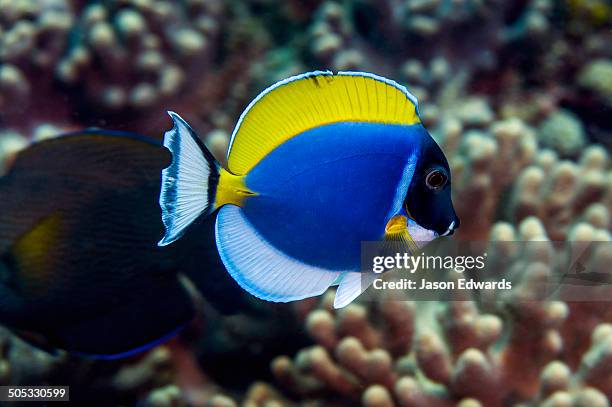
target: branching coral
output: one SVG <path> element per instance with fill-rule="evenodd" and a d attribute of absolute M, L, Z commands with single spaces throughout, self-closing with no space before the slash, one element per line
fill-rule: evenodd
<path fill-rule="evenodd" d="M 73 18 L 68 1 L 62 0 L 54 0 L 41 2 L 32 0 L 20 1 L 9 1 L 0 1 L 0 109 L 4 114 L 11 113 L 21 113 L 26 109 L 32 107 L 39 91 L 38 86 L 51 78 L 54 66 L 60 58 L 68 41 L 68 32 L 73 22 Z"/>
<path fill-rule="evenodd" d="M 218 19 L 222 5 L 218 2 L 191 1 L 178 6 L 171 2 L 155 1 L 130 1 L 88 5 L 75 21 L 78 31 L 77 40 L 73 42 L 57 67 L 58 79 L 67 84 L 84 86 L 85 97 L 95 105 L 111 109 L 148 107 L 182 91 L 189 79 L 198 78 L 208 65 L 219 28 Z"/>
<path fill-rule="evenodd" d="M 9 331 L 4 328 L 0 328 L 0 384 L 4 385 L 13 384 L 32 384 L 47 380 L 66 359 L 62 357 L 54 357 L 23 342 L 12 335 Z"/>
<path fill-rule="evenodd" d="M 128 112 L 142 113 L 172 102 L 191 103 L 198 87 L 192 84 L 202 81 L 210 71 L 218 48 L 224 6 L 223 2 L 194 0 L 178 3 L 160 0 L 93 2 L 83 5 L 62 0 L 38 2 L 25 0 L 16 2 L 4 1 L 0 8 L 0 109 L 3 122 L 22 131 L 28 131 L 30 122 L 50 122 L 59 124 L 85 118 L 84 127 L 100 124 L 100 118 L 124 117 Z"/>
<path fill-rule="evenodd" d="M 460 214 L 472 220 L 461 228 L 462 239 L 487 239 L 493 220 L 501 214 L 514 222 L 518 222 L 529 216 L 538 216 L 544 223 L 549 237 L 554 240 L 566 240 L 568 226 L 585 217 L 597 218 L 598 228 L 609 229 L 608 213 L 611 207 L 610 196 L 612 188 L 608 152 L 601 146 L 593 145 L 584 150 L 577 163 L 560 159 L 555 151 L 538 148 L 534 130 L 518 119 L 510 119 L 492 124 L 487 131 L 463 131 L 462 121 L 450 118 L 441 124 L 438 135 L 439 141 L 449 156 L 454 177 L 455 203 Z M 474 211 L 479 215 L 473 220 Z"/>
<path fill-rule="evenodd" d="M 539 138 L 543 146 L 551 148 L 566 156 L 569 155 L 576 155 L 583 147 L 585 143 L 585 139 L 584 130 L 581 122 L 570 112 L 559 110 L 551 114 L 543 123 L 539 132 Z"/>
<path fill-rule="evenodd" d="M 542 402 L 546 405 L 580 405 L 607 406 L 612 365 L 609 360 L 612 349 L 609 324 L 601 324 L 592 330 L 592 344 L 575 371 L 555 358 L 563 355 L 564 340 L 561 329 L 568 316 L 568 306 L 562 302 L 506 302 L 511 318 L 481 312 L 472 301 L 460 301 L 444 304 L 410 303 L 378 298 L 380 302 L 364 305 L 352 305 L 338 312 L 331 310 L 330 296 L 308 314 L 305 327 L 318 344 L 300 351 L 293 360 L 283 355 L 273 361 L 272 369 L 280 384 L 300 399 L 324 405 L 351 405 L 359 402 L 367 406 L 495 406 Z M 559 404 L 563 400 L 570 404 Z"/>
<path fill-rule="evenodd" d="M 537 152 L 537 144 L 534 132 L 518 119 L 511 119 L 491 125 L 487 132 L 479 131 L 469 131 L 464 134 L 461 120 L 450 119 L 442 123 L 441 133 L 438 137 L 443 148 L 448 154 L 454 179 L 453 183 L 455 204 L 460 215 L 467 216 L 471 213 L 478 213 L 478 217 L 463 225 L 461 232 L 466 239 L 486 239 L 492 223 L 497 214 L 499 204 L 503 202 L 500 198 L 525 166 L 533 161 Z"/>
<path fill-rule="evenodd" d="M 491 263 L 520 274 L 518 289 L 500 298 L 466 296 L 453 302 L 400 302 L 384 293 L 340 311 L 332 310 L 330 294 L 320 300 L 303 301 L 292 307 L 314 343 L 299 352 L 277 357 L 270 363 L 276 382 L 255 376 L 250 387 L 225 389 L 197 366 L 193 350 L 179 343 L 161 347 L 141 358 L 101 363 L 38 352 L 2 330 L 0 334 L 0 384 L 53 383 L 56 376 L 85 389 L 74 397 L 90 402 L 172 406 L 195 405 L 265 407 L 288 405 L 445 406 L 608 406 L 612 397 L 612 312 L 603 300 L 608 286 L 590 287 L 591 301 L 561 301 L 573 287 L 559 288 L 559 298 L 543 299 L 535 287 L 564 273 L 572 254 L 556 244 L 610 240 L 612 209 L 612 174 L 610 164 L 610 37 L 609 6 L 600 1 L 517 1 L 384 0 L 281 2 L 126 0 L 89 3 L 52 0 L 43 1 L 0 1 L 0 174 L 7 169 L 16 152 L 32 141 L 73 129 L 95 125 L 158 134 L 167 126 L 164 108 L 176 109 L 204 135 L 205 142 L 221 161 L 225 155 L 230 131 L 243 108 L 254 95 L 278 79 L 311 69 L 368 70 L 398 80 L 419 98 L 422 120 L 447 154 L 453 174 L 454 202 L 462 221 L 456 240 L 488 242 Z M 608 244 L 592 248 L 583 265 L 605 276 L 612 258 Z M 516 241 L 539 241 L 528 250 L 516 252 Z M 264 326 L 260 319 L 241 317 L 254 329 Z M 86 392 L 110 395 L 108 399 L 93 400 Z"/>
<path fill-rule="evenodd" d="M 609 265 L 612 255 L 610 248 L 609 215 L 604 205 L 593 202 L 595 194 L 581 200 L 573 193 L 571 202 L 581 202 L 590 208 L 564 231 L 563 237 L 574 245 L 558 247 L 550 241 L 544 223 L 536 216 L 528 216 L 515 226 L 504 222 L 495 223 L 488 234 L 489 267 L 507 270 L 508 276 L 519 275 L 515 288 L 498 296 L 483 292 L 476 298 L 471 293 L 459 294 L 452 302 L 417 302 L 399 301 L 386 291 L 376 291 L 369 302 L 352 305 L 340 311 L 332 309 L 331 295 L 326 296 L 318 306 L 300 307 L 300 314 L 306 313 L 305 327 L 317 344 L 301 350 L 293 359 L 283 355 L 273 360 L 272 369 L 281 387 L 304 402 L 324 405 L 409 406 L 532 406 L 608 406 L 612 373 L 610 330 L 612 315 L 606 300 L 610 294 L 609 285 L 588 288 L 587 295 L 566 302 L 543 296 L 542 284 L 567 273 L 575 252 L 584 242 L 605 241 L 580 258 L 584 268 L 601 275 L 610 274 Z M 579 165 L 584 171 L 606 169 L 606 156 L 600 147 L 593 147 L 585 152 Z M 563 286 L 557 294 L 562 299 L 576 287 Z M 525 245 L 517 242 L 540 242 Z"/>
<path fill-rule="evenodd" d="M 612 107 L 612 60 L 608 59 L 599 59 L 591 62 L 582 68 L 577 79 L 579 85 L 595 93 L 602 101 Z"/>
<path fill-rule="evenodd" d="M 126 405 L 135 405 L 139 403 L 148 407 L 159 406 L 175 406 L 202 405 L 225 406 L 227 401 L 233 403 L 229 397 L 221 395 L 219 388 L 190 366 L 194 365 L 192 353 L 183 351 L 182 345 L 177 341 L 166 346 L 161 346 L 139 357 L 117 361 L 94 361 L 64 354 L 52 355 L 28 345 L 5 330 L 0 329 L 0 385 L 71 385 L 71 400 L 88 405 L 112 405 L 117 402 Z M 188 380 L 197 382 L 197 393 L 192 393 L 186 389 L 194 390 L 194 386 L 185 386 L 184 379 L 191 373 Z"/>
<path fill-rule="evenodd" d="M 582 219 L 587 219 L 596 227 L 607 231 L 610 227 L 609 214 L 611 207 L 610 196 L 612 185 L 612 174 L 608 168 L 608 153 L 600 146 L 591 146 L 584 151 L 578 163 L 568 161 L 558 160 L 553 152 L 545 150 L 539 153 L 538 159 L 534 165 L 527 168 L 521 173 L 514 187 L 513 196 L 514 200 L 509 207 L 515 221 L 519 221 L 529 215 L 536 215 L 545 223 L 548 234 L 553 240 L 564 240 L 568 234 L 568 226 Z"/>
<path fill-rule="evenodd" d="M 345 9 L 338 4 L 333 2 L 326 2 L 321 6 L 316 15 L 314 23 L 310 29 L 311 39 L 312 43 L 310 47 L 312 55 L 324 64 L 324 65 L 337 70 L 350 70 L 355 69 L 364 64 L 363 55 L 360 51 L 351 48 L 354 34 L 354 31 Z"/>
<path fill-rule="evenodd" d="M 10 167 L 17 153 L 27 147 L 30 143 L 54 137 L 70 131 L 70 125 L 57 126 L 49 123 L 41 123 L 32 127 L 30 131 L 24 134 L 15 130 L 6 129 L 0 131 L 0 176 L 4 174 Z"/>

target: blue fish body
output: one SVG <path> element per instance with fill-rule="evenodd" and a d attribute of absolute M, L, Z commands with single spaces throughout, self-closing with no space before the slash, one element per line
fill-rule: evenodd
<path fill-rule="evenodd" d="M 420 125 L 406 126 L 371 123 L 336 123 L 311 129 L 287 141 L 261 160 L 246 177 L 246 186 L 258 195 L 256 199 L 246 200 L 243 209 L 247 218 L 266 240 L 281 251 L 303 262 L 332 270 L 358 270 L 360 266 L 360 249 L 362 241 L 378 241 L 384 237 L 386 224 L 392 212 L 397 211 L 396 195 L 402 194 L 401 181 L 411 176 L 410 166 L 417 158 L 416 142 L 422 129 Z"/>

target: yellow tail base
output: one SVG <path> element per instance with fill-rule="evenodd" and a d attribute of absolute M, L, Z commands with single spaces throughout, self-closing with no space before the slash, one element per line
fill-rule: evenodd
<path fill-rule="evenodd" d="M 243 206 L 244 200 L 248 197 L 257 195 L 257 194 L 249 190 L 245 183 L 245 175 L 235 175 L 222 168 L 221 167 L 215 200 L 215 210 L 226 204 L 232 204 L 238 206 Z"/>

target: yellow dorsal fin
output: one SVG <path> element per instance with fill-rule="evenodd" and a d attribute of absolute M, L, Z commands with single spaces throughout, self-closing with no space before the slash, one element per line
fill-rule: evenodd
<path fill-rule="evenodd" d="M 233 133 L 228 154 L 228 169 L 235 174 L 244 175 L 264 157 L 282 143 L 300 133 L 322 125 L 346 121 L 382 123 L 411 125 L 419 122 L 416 98 L 404 87 L 390 80 L 373 74 L 357 72 L 339 72 L 335 74 L 329 71 L 316 71 L 292 77 L 277 83 L 264 91 L 252 102 L 243 113 Z"/>

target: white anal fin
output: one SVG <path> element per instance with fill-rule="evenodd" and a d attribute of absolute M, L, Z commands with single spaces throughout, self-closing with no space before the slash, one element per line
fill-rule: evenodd
<path fill-rule="evenodd" d="M 336 271 L 324 269 L 303 263 L 285 254 L 266 241 L 254 228 L 245 216 L 241 208 L 233 205 L 226 205 L 219 210 L 216 223 L 216 242 L 222 261 L 230 274 L 242 288 L 258 298 L 275 302 L 286 302 L 304 299 L 322 294 L 344 271 Z"/>
<path fill-rule="evenodd" d="M 363 273 L 357 272 L 346 272 L 339 284 L 334 301 L 334 308 L 342 308 L 349 304 L 367 289 L 380 275 L 370 272 Z"/>

